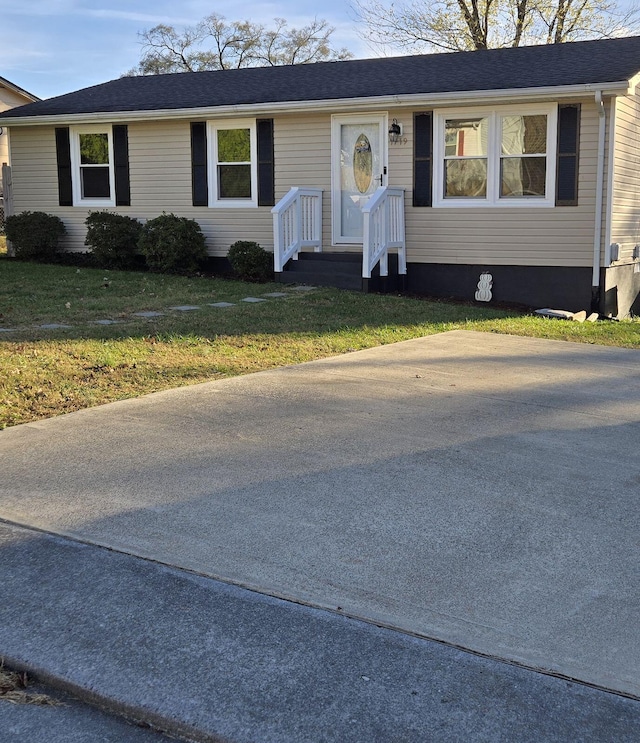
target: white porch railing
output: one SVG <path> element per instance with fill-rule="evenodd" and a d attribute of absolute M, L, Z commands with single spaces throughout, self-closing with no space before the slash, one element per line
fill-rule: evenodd
<path fill-rule="evenodd" d="M 315 252 L 322 252 L 322 189 L 293 187 L 278 203 L 272 210 L 274 235 L 274 272 L 282 272 L 285 265 L 290 258 L 297 259 L 299 251 L 305 247 L 313 247 Z"/>
<path fill-rule="evenodd" d="M 397 250 L 398 258 L 398 274 L 407 274 L 406 259 L 404 206 L 404 189 L 400 188 L 379 187 L 362 209 L 364 218 L 363 233 L 363 278 L 370 278 L 372 271 L 376 264 L 380 261 L 380 276 L 388 276 L 388 253 L 391 248 Z"/>

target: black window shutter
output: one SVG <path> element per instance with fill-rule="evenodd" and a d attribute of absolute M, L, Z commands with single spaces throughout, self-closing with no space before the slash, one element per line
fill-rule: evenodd
<path fill-rule="evenodd" d="M 558 106 L 558 136 L 556 182 L 556 206 L 576 206 L 578 202 L 578 174 L 579 152 L 580 104 L 563 104 Z"/>
<path fill-rule="evenodd" d="M 432 129 L 433 116 L 432 112 L 423 112 L 414 114 L 414 172 L 413 207 L 432 207 L 433 138 Z"/>
<path fill-rule="evenodd" d="M 129 157 L 128 144 L 128 129 L 127 125 L 115 125 L 112 127 L 114 154 L 113 153 L 115 181 L 115 202 L 117 206 L 130 206 L 131 202 L 130 189 Z"/>
<path fill-rule="evenodd" d="M 208 186 L 207 163 L 207 143 L 206 122 L 191 122 L 191 148 L 192 170 L 192 200 L 193 206 L 208 206 Z"/>
<path fill-rule="evenodd" d="M 257 122 L 257 148 L 258 170 L 258 206 L 271 206 L 275 205 L 275 178 L 274 155 L 274 124 L 273 119 L 259 119 Z"/>
<path fill-rule="evenodd" d="M 72 176 L 70 146 L 70 136 L 68 127 L 55 128 L 56 151 L 58 180 L 59 202 L 59 206 L 73 206 Z"/>

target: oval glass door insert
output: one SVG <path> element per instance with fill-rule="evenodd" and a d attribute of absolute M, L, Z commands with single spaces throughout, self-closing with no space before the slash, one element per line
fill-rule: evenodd
<path fill-rule="evenodd" d="M 365 193 L 369 190 L 372 179 L 372 171 L 373 161 L 372 150 L 370 142 L 366 135 L 363 132 L 357 139 L 354 147 L 353 164 L 353 169 L 356 186 L 360 193 Z"/>

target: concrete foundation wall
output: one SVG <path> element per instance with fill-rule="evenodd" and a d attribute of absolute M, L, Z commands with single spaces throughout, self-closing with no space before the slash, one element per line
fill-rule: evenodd
<path fill-rule="evenodd" d="M 592 282 L 591 269 L 586 267 L 560 266 L 509 266 L 495 265 L 409 264 L 407 274 L 407 290 L 413 293 L 439 297 L 448 297 L 474 301 L 481 274 L 488 273 L 492 275 L 491 302 L 500 302 L 538 308 L 548 307 L 573 311 L 590 310 L 592 298 Z"/>
<path fill-rule="evenodd" d="M 640 260 L 621 265 L 617 265 L 603 269 L 604 301 L 604 315 L 625 319 L 631 317 L 640 317 Z"/>

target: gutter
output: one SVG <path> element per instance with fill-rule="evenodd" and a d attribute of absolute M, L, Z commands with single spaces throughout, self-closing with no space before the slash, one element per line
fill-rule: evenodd
<path fill-rule="evenodd" d="M 613 134 L 609 137 L 608 148 L 608 166 L 606 178 L 608 197 L 605 204 L 604 227 L 604 268 L 610 267 L 612 262 L 612 233 L 615 179 L 616 175 L 615 148 L 616 116 L 616 97 L 610 98 L 609 115 L 609 131 Z"/>
<path fill-rule="evenodd" d="M 606 113 L 602 98 L 602 89 L 595 90 L 595 102 L 598 109 L 599 122 L 598 137 L 595 214 L 593 256 L 592 285 L 592 311 L 599 311 L 601 300 L 600 264 L 602 236 L 603 209 L 604 172 L 605 150 L 606 120 Z M 608 194 L 609 200 L 612 194 Z"/>
<path fill-rule="evenodd" d="M 437 93 L 430 93 L 327 99 L 316 101 L 292 101 L 171 109 L 144 110 L 66 114 L 0 117 L 0 125 L 13 126 L 30 126 L 56 124 L 96 123 L 106 121 L 113 123 L 150 120 L 199 119 L 263 115 L 281 113 L 337 111 L 343 112 L 383 107 L 387 108 L 424 106 L 435 107 L 473 105 L 480 102 L 490 104 L 516 100 L 521 101 L 556 100 L 586 96 L 605 93 L 612 95 L 628 93 L 629 80 L 601 84 L 588 84 L 531 88 Z"/>

